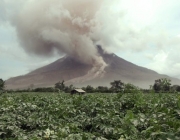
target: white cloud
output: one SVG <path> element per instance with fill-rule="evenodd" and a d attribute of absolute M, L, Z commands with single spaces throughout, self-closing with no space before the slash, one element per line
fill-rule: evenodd
<path fill-rule="evenodd" d="M 169 50 L 168 51 L 168 52 L 163 51 L 157 52 L 157 53 L 154 57 L 152 61 L 148 64 L 145 66 L 152 69 L 160 73 L 163 73 L 171 76 L 180 78 L 179 75 L 180 77 L 180 71 L 179 73 L 180 66 L 180 62 L 179 64 L 180 57 L 177 51 L 177 49 L 173 48 L 175 49 Z"/>
<path fill-rule="evenodd" d="M 154 55 L 153 61 L 149 64 L 146 66 L 157 71 L 161 73 L 162 73 L 165 71 L 163 70 L 167 68 L 167 64 L 168 60 L 167 61 L 168 55 L 169 54 L 163 51 L 158 52 L 155 56 Z"/>

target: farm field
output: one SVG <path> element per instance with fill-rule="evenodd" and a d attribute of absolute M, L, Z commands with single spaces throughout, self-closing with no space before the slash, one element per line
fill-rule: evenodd
<path fill-rule="evenodd" d="M 15 140 L 54 140 L 58 139 L 63 140 L 127 140 L 180 140 L 180 94 L 144 94 L 140 93 L 126 94 L 87 94 L 82 96 L 57 93 L 17 93 L 15 94 L 4 94 L 0 96 L 0 139 Z"/>

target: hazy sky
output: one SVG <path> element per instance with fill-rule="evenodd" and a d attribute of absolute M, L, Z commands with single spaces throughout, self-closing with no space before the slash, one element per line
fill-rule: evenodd
<path fill-rule="evenodd" d="M 112 0 L 104 0 L 100 2 L 93 2 L 94 6 L 100 5 L 97 9 L 91 8 L 93 13 L 89 14 L 93 20 L 97 25 L 93 32 L 92 38 L 95 39 L 97 44 L 101 44 L 108 51 L 114 52 L 119 56 L 140 66 L 146 67 L 160 73 L 180 78 L 180 54 L 179 56 L 180 48 L 180 0 Z M 7 79 L 16 76 L 28 73 L 30 71 L 54 61 L 59 58 L 62 57 L 63 53 L 69 53 L 70 51 L 65 49 L 61 49 L 56 53 L 46 56 L 35 53 L 27 47 L 32 47 L 29 45 L 25 47 L 23 46 L 23 37 L 19 30 L 22 26 L 20 20 L 18 18 L 20 14 L 25 13 L 24 17 L 23 26 L 24 28 L 25 20 L 28 24 L 36 15 L 36 13 L 31 12 L 34 5 L 38 9 L 37 0 L 0 0 L 0 78 Z M 56 4 L 57 0 L 41 0 L 42 5 L 50 1 L 52 2 L 51 11 L 54 11 L 53 15 L 58 17 L 63 15 L 57 14 L 60 7 L 55 7 L 54 5 L 61 5 L 60 1 Z M 77 1 L 77 6 L 82 4 L 82 0 L 73 0 L 73 4 Z M 68 9 L 64 8 L 62 13 L 68 13 Z M 32 31 L 32 27 L 28 25 L 28 31 Z M 71 36 L 71 32 L 68 32 L 68 37 L 75 39 Z M 28 50 L 32 51 L 34 53 L 28 53 Z M 25 15 L 28 9 L 29 14 Z M 42 11 L 42 18 L 45 15 Z M 47 9 L 45 14 L 49 14 Z M 84 9 L 84 13 L 89 13 Z M 37 13 L 38 17 L 41 13 Z M 69 0 L 69 4 L 71 4 L 70 0 Z M 50 5 L 46 5 L 47 8 Z M 64 52 L 61 54 L 61 50 Z M 45 36 L 46 40 L 47 36 Z"/>

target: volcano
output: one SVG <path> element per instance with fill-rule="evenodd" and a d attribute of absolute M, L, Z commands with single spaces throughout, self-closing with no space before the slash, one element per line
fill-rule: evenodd
<path fill-rule="evenodd" d="M 70 84 L 80 87 L 89 85 L 94 86 L 110 86 L 110 82 L 114 81 L 115 80 L 120 80 L 123 82 L 127 83 L 131 83 L 142 88 L 149 88 L 149 85 L 152 85 L 156 79 L 163 78 L 167 78 L 171 80 L 173 85 L 174 84 L 180 84 L 180 80 L 175 78 L 169 77 L 170 76 L 160 74 L 152 70 L 142 67 L 138 66 L 119 57 L 116 54 L 112 53 L 106 53 L 99 45 L 98 47 L 98 51 L 100 56 L 103 58 L 107 65 L 105 69 L 104 70 L 104 74 L 100 77 L 96 77 L 92 79 L 88 79 L 81 80 L 81 77 L 85 76 L 92 68 L 92 66 L 87 64 L 82 63 L 69 56 L 67 56 L 63 57 L 52 63 L 43 67 L 37 69 L 25 75 L 20 76 L 8 79 L 6 82 L 7 89 L 26 89 L 33 85 L 35 87 L 52 87 L 58 82 L 64 80 L 67 85 Z M 93 74 L 92 72 L 92 76 L 93 78 Z"/>

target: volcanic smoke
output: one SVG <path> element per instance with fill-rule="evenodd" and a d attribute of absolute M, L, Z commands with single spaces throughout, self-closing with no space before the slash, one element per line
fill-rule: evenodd
<path fill-rule="evenodd" d="M 14 22 L 21 45 L 27 53 L 45 56 L 50 56 L 56 53 L 65 54 L 79 61 L 93 66 L 94 67 L 88 72 L 89 73 L 80 79 L 93 78 L 100 76 L 104 73 L 104 69 L 107 65 L 102 58 L 98 53 L 94 40 L 94 33 L 97 28 L 99 23 L 96 19 L 96 15 L 102 3 L 102 0 L 48 0 L 40 0 L 42 1 L 31 0 L 25 4 L 23 8 L 18 15 Z"/>

